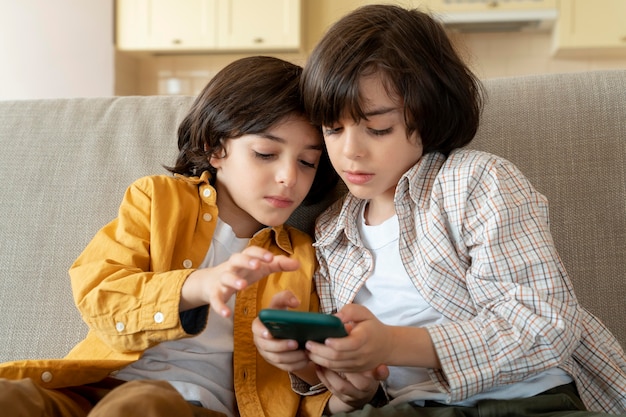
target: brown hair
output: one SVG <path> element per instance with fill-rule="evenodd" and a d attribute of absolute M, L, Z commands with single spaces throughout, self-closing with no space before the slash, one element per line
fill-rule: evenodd
<path fill-rule="evenodd" d="M 187 176 L 196 176 L 205 171 L 210 171 L 214 183 L 216 171 L 209 163 L 209 156 L 215 153 L 220 154 L 224 149 L 225 141 L 249 134 L 258 134 L 267 130 L 290 115 L 300 115 L 308 117 L 305 111 L 299 85 L 302 67 L 277 58 L 264 56 L 253 56 L 233 61 L 214 76 L 197 97 L 187 115 L 180 124 L 178 131 L 178 144 L 179 154 L 173 167 L 166 167 L 169 171 Z M 304 202 L 314 203 L 322 199 L 338 179 L 331 166 L 324 147 L 312 187 Z M 317 129 L 322 133 L 318 124 Z"/>
<path fill-rule="evenodd" d="M 470 142 L 477 131 L 483 104 L 483 87 L 477 78 L 462 61 L 454 49 L 442 25 L 427 14 L 417 10 L 409 10 L 391 5 L 372 5 L 359 8 L 345 16 L 333 25 L 314 49 L 304 69 L 302 77 L 302 88 L 306 107 L 314 123 L 327 126 L 331 126 L 346 114 L 356 121 L 365 118 L 358 88 L 360 77 L 381 72 L 389 95 L 402 98 L 407 135 L 417 131 L 421 138 L 424 152 L 439 151 L 445 154 Z"/>

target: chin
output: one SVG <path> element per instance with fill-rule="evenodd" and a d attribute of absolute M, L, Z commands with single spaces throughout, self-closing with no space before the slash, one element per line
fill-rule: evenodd
<path fill-rule="evenodd" d="M 277 226 L 279 226 L 283 224 L 288 220 L 289 216 L 279 216 L 281 217 L 273 216 L 266 216 L 261 218 L 257 218 L 257 221 L 266 226 L 272 227 Z"/>
<path fill-rule="evenodd" d="M 354 196 L 360 199 L 364 200 L 368 200 L 372 198 L 372 193 L 367 190 L 365 190 L 360 187 L 356 187 L 352 188 L 348 185 L 348 191 Z"/>

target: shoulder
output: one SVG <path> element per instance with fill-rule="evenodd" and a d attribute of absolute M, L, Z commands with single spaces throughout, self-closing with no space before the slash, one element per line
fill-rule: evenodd
<path fill-rule="evenodd" d="M 215 190 L 208 184 L 199 184 L 196 178 L 189 178 L 182 176 L 160 175 L 142 177 L 134 181 L 125 192 L 122 204 L 127 207 L 131 206 L 148 210 L 155 214 L 163 217 L 172 216 L 179 216 L 181 212 L 190 213 L 199 205 L 206 203 L 214 207 L 216 199 Z M 209 191 L 207 195 L 203 195 L 205 191 Z M 203 194 L 199 194 L 201 190 L 202 186 Z"/>
<path fill-rule="evenodd" d="M 162 174 L 164 175 L 158 175 L 146 176 L 139 178 L 133 182 L 130 186 L 130 188 L 135 188 L 148 191 L 151 190 L 156 190 L 172 188 L 180 188 L 184 187 L 188 182 L 182 177 L 168 175 Z"/>
<path fill-rule="evenodd" d="M 482 151 L 466 149 L 460 149 L 452 152 L 445 161 L 442 167 L 445 171 L 455 172 L 456 171 L 468 171 L 478 173 L 486 172 L 496 170 L 505 167 L 515 167 L 511 162 L 499 156 Z"/>
<path fill-rule="evenodd" d="M 161 198 L 183 198 L 186 196 L 197 199 L 199 186 L 210 190 L 208 197 L 215 197 L 215 191 L 211 185 L 203 179 L 196 177 L 187 177 L 179 175 L 167 175 L 155 175 L 142 177 L 134 181 L 128 188 L 128 193 L 142 193 L 150 197 Z"/>
<path fill-rule="evenodd" d="M 470 206 L 479 206 L 485 204 L 496 204 L 516 206 L 529 203 L 547 207 L 547 200 L 533 185 L 515 164 L 504 158 L 484 152 L 472 150 L 460 150 L 452 153 L 442 167 L 436 188 L 441 192 L 438 196 L 450 199 L 451 195 L 453 201 L 466 200 Z"/>
<path fill-rule="evenodd" d="M 443 164 L 437 176 L 440 181 L 447 183 L 470 187 L 486 183 L 501 184 L 517 183 L 519 186 L 528 187 L 528 181 L 520 169 L 510 161 L 499 156 L 482 151 L 461 149 L 452 152 Z"/>

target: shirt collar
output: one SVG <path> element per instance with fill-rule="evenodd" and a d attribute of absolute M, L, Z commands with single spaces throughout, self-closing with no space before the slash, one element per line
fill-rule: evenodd
<path fill-rule="evenodd" d="M 250 240 L 250 245 L 263 246 L 263 242 L 273 239 L 277 246 L 286 253 L 290 255 L 294 253 L 287 227 L 283 225 L 271 227 L 266 227 L 258 231 Z"/>
<path fill-rule="evenodd" d="M 199 177 L 197 176 L 187 176 L 180 174 L 174 174 L 174 177 L 195 185 L 202 184 L 210 184 L 211 175 L 209 171 L 204 171 Z"/>
<path fill-rule="evenodd" d="M 418 162 L 402 175 L 396 188 L 394 199 L 396 207 L 407 202 L 407 195 L 416 206 L 424 209 L 428 209 L 434 183 L 440 169 L 447 157 L 438 152 L 432 152 L 422 156 Z M 368 201 L 359 199 L 348 193 L 343 200 L 332 205 L 321 218 L 318 227 L 319 235 L 314 246 L 325 246 L 336 240 L 342 232 L 347 237 L 353 244 L 362 246 L 362 244 L 355 219 L 359 219 L 362 206 Z M 327 223 L 336 217 L 336 221 L 330 225 Z"/>
<path fill-rule="evenodd" d="M 407 192 L 414 203 L 419 207 L 423 209 L 428 209 L 433 188 L 435 181 L 441 167 L 447 158 L 439 152 L 431 152 L 422 156 L 419 161 L 404 174 L 401 178 L 396 189 L 394 198 L 397 206 L 400 201 L 406 201 L 405 196 Z"/>

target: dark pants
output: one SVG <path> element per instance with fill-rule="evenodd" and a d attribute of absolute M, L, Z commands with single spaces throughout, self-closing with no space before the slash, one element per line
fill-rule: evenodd
<path fill-rule="evenodd" d="M 52 390 L 42 388 L 29 379 L 13 380 L 0 379 L 0 414 L 4 417 L 109 417 L 117 416 L 136 417 L 224 417 L 224 414 L 199 407 L 189 403 L 166 381 L 137 381 L 125 382 L 108 378 L 98 383 L 75 387 Z"/>
<path fill-rule="evenodd" d="M 333 417 L 462 417 L 519 417 L 524 416 L 547 417 L 576 417 L 609 416 L 606 414 L 587 411 L 586 410 L 573 383 L 557 387 L 533 397 L 523 399 L 501 400 L 481 400 L 473 407 L 451 406 L 429 401 L 422 407 L 409 404 L 388 405 L 377 409 L 367 405 L 362 409 L 348 413 L 337 413 Z"/>

